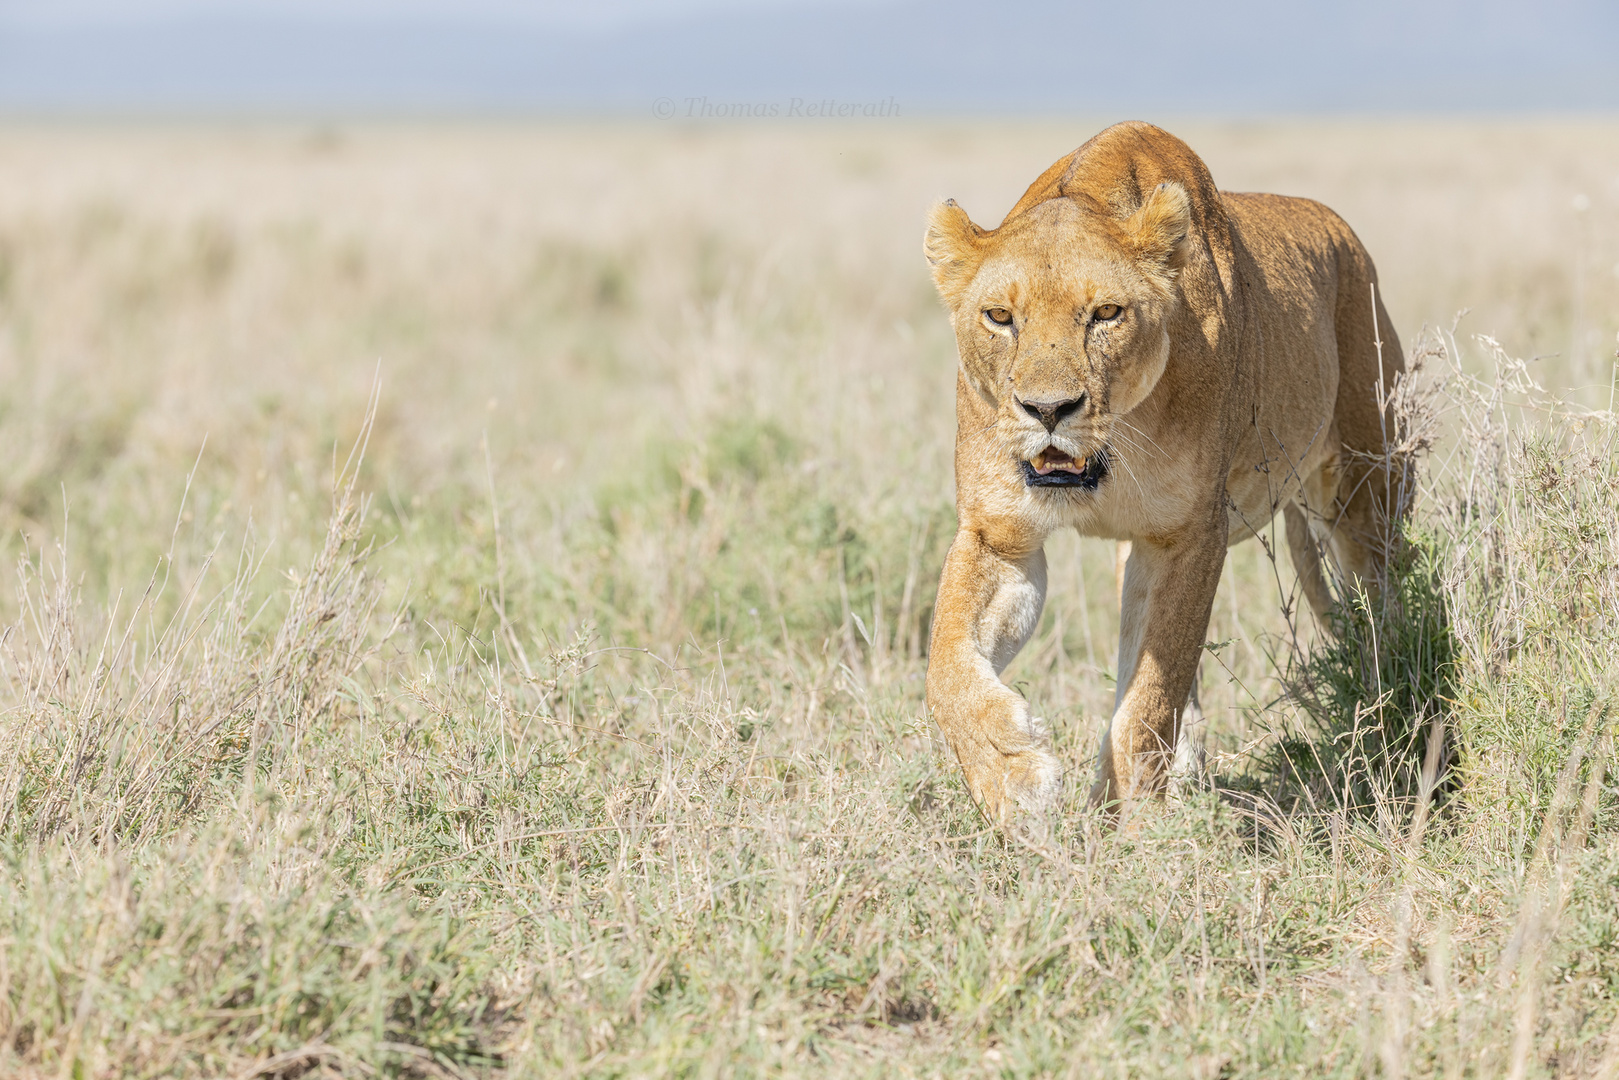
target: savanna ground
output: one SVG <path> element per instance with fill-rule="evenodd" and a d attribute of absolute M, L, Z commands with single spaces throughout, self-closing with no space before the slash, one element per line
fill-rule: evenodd
<path fill-rule="evenodd" d="M 1229 557 L 1202 670 L 1209 782 L 1113 831 L 1082 800 L 1111 695 L 1116 623 L 1111 546 L 1059 538 L 1044 624 L 1008 675 L 1051 722 L 1074 792 L 1039 850 L 985 828 L 923 710 L 922 683 L 934 583 L 952 528 L 953 345 L 918 251 L 925 207 L 948 194 L 992 224 L 1039 171 L 1102 125 L 1101 121 L 828 127 L 10 127 L 0 134 L 0 540 L 17 574 L 0 610 L 0 1072 L 21 1076 L 579 1075 L 1612 1076 L 1619 1072 L 1619 808 L 1611 775 L 1619 646 L 1619 454 L 1609 416 L 1619 289 L 1619 129 L 1607 122 L 1178 124 L 1224 187 L 1314 195 L 1345 214 L 1374 253 L 1407 351 L 1424 353 L 1435 428 L 1394 611 L 1362 613 L 1329 638 L 1298 612 L 1290 569 L 1252 542 Z"/>

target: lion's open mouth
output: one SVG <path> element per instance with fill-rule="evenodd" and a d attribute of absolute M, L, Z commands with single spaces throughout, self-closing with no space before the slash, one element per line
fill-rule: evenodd
<path fill-rule="evenodd" d="M 1093 491 L 1107 474 L 1106 453 L 1102 450 L 1095 451 L 1081 461 L 1077 461 L 1066 453 L 1054 447 L 1049 447 L 1031 459 L 1021 463 L 1027 486 L 1077 487 Z"/>

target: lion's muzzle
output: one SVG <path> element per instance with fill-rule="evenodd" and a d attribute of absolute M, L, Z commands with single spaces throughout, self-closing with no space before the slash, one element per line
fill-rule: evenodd
<path fill-rule="evenodd" d="M 1021 462 L 1026 485 L 1030 487 L 1075 487 L 1085 490 L 1095 490 L 1108 473 L 1106 451 L 1096 450 L 1080 461 L 1055 447 L 1047 447 L 1032 459 Z"/>

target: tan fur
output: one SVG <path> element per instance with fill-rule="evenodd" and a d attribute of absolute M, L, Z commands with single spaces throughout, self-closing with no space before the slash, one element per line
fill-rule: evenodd
<path fill-rule="evenodd" d="M 1319 612 L 1330 600 L 1319 559 L 1324 546 L 1342 572 L 1376 582 L 1390 533 L 1386 477 L 1378 463 L 1390 425 L 1377 396 L 1404 367 L 1397 338 L 1375 293 L 1376 269 L 1351 229 L 1325 206 L 1300 198 L 1218 192 L 1203 162 L 1176 137 L 1143 122 L 1111 126 L 1045 172 L 995 230 L 980 229 L 954 201 L 934 208 L 923 247 L 956 332 L 959 355 L 956 464 L 959 531 L 945 561 L 933 627 L 926 696 L 975 799 L 996 822 L 1048 808 L 1057 796 L 1061 774 L 1042 723 L 999 677 L 1038 623 L 1045 592 L 1044 540 L 1060 527 L 1121 541 L 1121 635 L 1115 711 L 1100 752 L 1093 803 L 1123 803 L 1164 790 L 1178 741 L 1227 547 L 1254 534 L 1285 507 L 1289 540 L 1308 598 Z M 1021 466 L 1050 447 L 1080 460 L 1107 447 L 1110 472 L 1096 489 L 1026 486 Z M 1050 432 L 1032 403 L 1064 403 Z M 1115 303 L 1123 312 L 1109 321 L 1099 318 Z"/>

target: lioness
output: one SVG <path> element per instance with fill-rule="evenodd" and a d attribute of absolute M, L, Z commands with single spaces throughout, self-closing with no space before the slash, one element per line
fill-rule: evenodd
<path fill-rule="evenodd" d="M 1320 557 L 1324 548 L 1344 576 L 1379 581 L 1391 528 L 1386 392 L 1404 366 L 1397 337 L 1377 295 L 1374 263 L 1347 224 L 1318 202 L 1275 195 L 1219 192 L 1203 162 L 1179 138 L 1134 121 L 1109 127 L 1037 178 L 997 229 L 981 229 L 952 199 L 932 210 L 923 247 L 958 343 L 956 475 L 959 528 L 943 569 L 932 632 L 926 698 L 979 806 L 998 823 L 1053 804 L 1061 772 L 1043 723 L 999 676 L 1037 626 L 1046 589 L 1045 539 L 1060 527 L 1131 543 L 1124 574 L 1116 699 L 1091 795 L 1093 804 L 1115 805 L 1163 791 L 1168 779 L 1227 547 L 1253 535 L 1283 509 L 1291 552 L 1310 605 L 1320 614 L 1332 602 Z"/>

